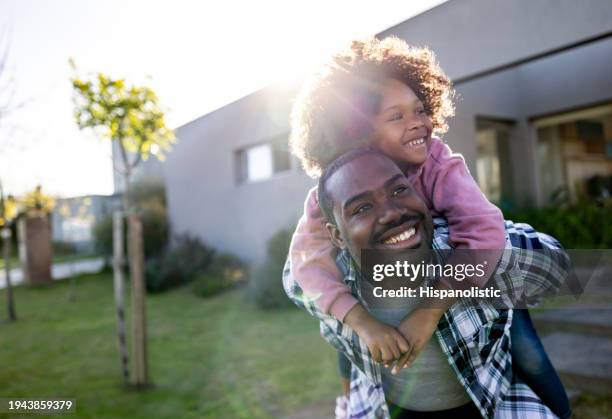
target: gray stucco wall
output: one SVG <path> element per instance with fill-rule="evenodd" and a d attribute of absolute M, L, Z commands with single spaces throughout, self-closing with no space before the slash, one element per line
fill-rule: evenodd
<path fill-rule="evenodd" d="M 380 33 L 380 37 L 395 35 L 414 45 L 428 46 L 435 52 L 447 74 L 454 80 L 494 67 L 521 59 L 601 34 L 612 30 L 612 3 L 608 0 L 539 0 L 535 1 L 523 0 L 451 0 Z"/>
<path fill-rule="evenodd" d="M 269 237 L 278 230 L 285 227 L 294 227 L 301 213 L 302 205 L 307 191 L 314 183 L 298 166 L 297 161 L 292 161 L 292 170 L 275 174 L 272 178 L 258 182 L 238 184 L 236 180 L 234 154 L 240 148 L 280 135 L 288 134 L 288 117 L 293 91 L 285 92 L 269 88 L 257 92 L 181 127 L 176 131 L 179 142 L 169 155 L 165 165 L 167 196 L 173 233 L 187 233 L 199 236 L 207 243 L 220 250 L 230 251 L 251 262 L 263 260 L 265 253 L 265 246 Z"/>

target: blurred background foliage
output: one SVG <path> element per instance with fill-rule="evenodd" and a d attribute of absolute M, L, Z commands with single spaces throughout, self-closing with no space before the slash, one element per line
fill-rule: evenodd
<path fill-rule="evenodd" d="M 145 255 L 145 259 L 149 259 L 161 255 L 164 251 L 168 244 L 169 233 L 170 227 L 168 221 L 164 184 L 157 182 L 141 181 L 135 184 L 129 193 L 134 206 L 140 213 L 143 226 L 143 238 Z M 112 216 L 110 215 L 101 219 L 94 228 L 94 234 L 96 245 L 96 250 L 108 260 L 112 257 L 113 252 L 112 229 Z M 124 223 L 124 235 L 125 241 L 124 248 L 127 248 L 127 231 Z"/>
<path fill-rule="evenodd" d="M 268 309 L 289 307 L 293 305 L 286 295 L 283 288 L 282 281 L 282 274 L 287 256 L 291 238 L 294 228 L 289 229 L 281 229 L 270 238 L 267 244 L 267 256 L 263 265 L 254 268 L 249 284 L 249 299 L 261 308 Z"/>
<path fill-rule="evenodd" d="M 505 219 L 529 224 L 537 230 L 555 237 L 567 249 L 581 249 L 612 248 L 612 205 L 603 205 L 594 203 L 582 202 L 577 204 L 557 207 L 537 208 L 526 208 L 510 210 L 504 210 Z"/>

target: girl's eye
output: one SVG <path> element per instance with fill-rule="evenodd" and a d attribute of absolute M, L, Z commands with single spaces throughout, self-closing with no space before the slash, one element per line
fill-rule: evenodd
<path fill-rule="evenodd" d="M 394 121 L 399 120 L 403 118 L 403 114 L 399 113 L 395 113 L 387 120 L 392 121 Z"/>
<path fill-rule="evenodd" d="M 358 215 L 367 212 L 371 207 L 371 205 L 369 204 L 363 204 L 361 205 L 360 205 L 353 210 L 353 215 Z"/>
<path fill-rule="evenodd" d="M 408 189 L 408 187 L 404 186 L 397 186 L 399 187 L 395 188 L 392 194 L 394 197 L 399 195 L 407 191 Z"/>
<path fill-rule="evenodd" d="M 417 112 L 418 115 L 425 115 L 426 113 L 425 109 L 418 109 Z"/>

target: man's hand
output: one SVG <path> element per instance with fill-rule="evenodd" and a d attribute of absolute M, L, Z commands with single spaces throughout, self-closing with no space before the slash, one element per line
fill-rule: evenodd
<path fill-rule="evenodd" d="M 386 368 L 395 360 L 399 359 L 402 353 L 408 352 L 409 348 L 408 343 L 402 334 L 394 328 L 379 321 L 370 315 L 361 305 L 357 304 L 348 312 L 343 321 L 354 330 L 365 342 L 373 358 L 377 362 L 383 362 Z"/>
<path fill-rule="evenodd" d="M 439 310 L 428 308 L 416 308 L 410 315 L 403 319 L 398 328 L 409 344 L 410 350 L 403 353 L 401 357 L 390 372 L 394 374 L 398 373 L 401 368 L 406 368 L 410 367 L 416 358 L 431 338 L 437 327 L 441 314 Z"/>

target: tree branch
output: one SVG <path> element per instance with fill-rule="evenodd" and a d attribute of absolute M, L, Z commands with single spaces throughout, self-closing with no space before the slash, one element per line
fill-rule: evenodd
<path fill-rule="evenodd" d="M 123 177 L 124 177 L 128 174 L 127 173 L 126 171 L 119 168 L 115 162 L 115 160 L 113 156 L 111 155 L 110 157 L 114 171 L 118 173 Z"/>
<path fill-rule="evenodd" d="M 122 139 L 118 139 L 114 141 L 118 141 L 120 149 L 124 167 L 123 168 L 123 175 L 125 179 L 129 182 L 129 178 L 131 174 L 131 166 L 130 168 L 128 157 Z"/>
<path fill-rule="evenodd" d="M 133 163 L 130 167 L 130 170 L 133 170 L 140 162 L 142 158 L 142 154 L 143 142 L 140 142 L 137 153 L 136 157 Z"/>

